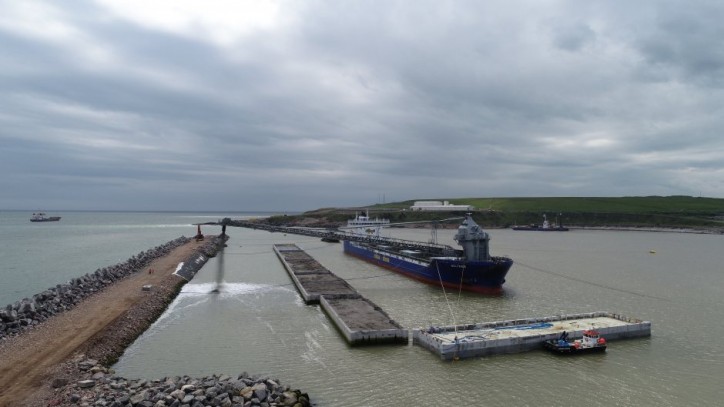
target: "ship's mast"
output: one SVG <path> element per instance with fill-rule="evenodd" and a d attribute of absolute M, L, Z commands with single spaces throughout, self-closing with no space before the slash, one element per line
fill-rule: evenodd
<path fill-rule="evenodd" d="M 483 261 L 490 260 L 489 247 L 490 236 L 480 226 L 476 224 L 468 212 L 465 219 L 459 227 L 454 239 L 463 247 L 464 254 L 466 261 Z"/>
<path fill-rule="evenodd" d="M 437 236 L 438 222 L 436 221 L 432 222 L 431 233 L 430 243 L 435 244 L 437 244 L 438 243 Z"/>

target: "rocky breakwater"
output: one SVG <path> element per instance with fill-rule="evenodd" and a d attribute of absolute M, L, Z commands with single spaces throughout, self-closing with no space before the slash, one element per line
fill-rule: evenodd
<path fill-rule="evenodd" d="M 187 273 L 187 277 L 181 278 L 176 275 L 170 275 L 157 285 L 150 288 L 150 294 L 142 301 L 129 308 L 123 317 L 117 319 L 107 326 L 105 330 L 94 337 L 87 345 L 86 354 L 106 365 L 111 365 L 121 356 L 127 347 L 139 336 L 163 313 L 179 292 L 182 286 L 196 274 L 210 258 L 215 256 L 225 245 L 228 236 L 216 236 L 208 239 L 183 261 L 183 268 Z"/>
<path fill-rule="evenodd" d="M 196 253 L 184 261 L 180 268 L 178 268 L 174 274 L 182 278 L 187 281 L 190 281 L 203 266 L 207 262 L 210 257 L 214 257 L 225 245 L 226 240 L 228 240 L 228 236 L 224 234 L 225 235 L 216 236 L 209 240 L 207 240 L 197 249 Z"/>
<path fill-rule="evenodd" d="M 167 377 L 155 380 L 139 379 L 129 379 L 118 376 L 108 366 L 122 354 L 128 344 L 147 328 L 165 309 L 166 305 L 185 282 L 178 278 L 167 278 L 166 282 L 155 288 L 156 295 L 139 305 L 130 309 L 125 317 L 117 320 L 87 346 L 84 353 L 78 354 L 58 368 L 49 383 L 53 393 L 41 397 L 38 405 L 57 406 L 164 407 L 308 407 L 312 405 L 307 394 L 281 385 L 279 380 L 253 377 L 244 372 L 236 376 L 214 375 L 197 378 L 186 376 Z M 218 236 L 207 240 L 184 261 L 184 270 L 194 275 L 210 257 L 214 257 L 225 245 L 226 236 Z"/>
<path fill-rule="evenodd" d="M 7 336 L 16 335 L 44 321 L 54 315 L 70 309 L 74 307 L 87 297 L 120 280 L 142 269 L 154 260 L 167 254 L 172 250 L 190 241 L 187 237 L 182 236 L 159 246 L 139 253 L 124 262 L 111 266 L 102 268 L 73 279 L 64 284 L 59 284 L 35 295 L 31 298 L 25 298 L 12 304 L 8 304 L 5 308 L 0 309 L 0 340 Z"/>
<path fill-rule="evenodd" d="M 233 377 L 226 375 L 215 375 L 198 378 L 186 376 L 168 377 L 155 380 L 136 379 L 132 380 L 116 376 L 113 371 L 102 366 L 95 360 L 80 355 L 66 365 L 67 375 L 54 381 L 54 386 L 58 388 L 55 398 L 49 401 L 48 406 L 102 406 L 125 407 L 198 407 L 214 406 L 231 407 L 272 407 L 276 406 L 301 407 L 311 406 L 308 395 L 281 385 L 278 380 L 257 378 L 252 377 L 245 373 Z M 67 376 L 73 377 L 75 382 L 70 383 Z"/>

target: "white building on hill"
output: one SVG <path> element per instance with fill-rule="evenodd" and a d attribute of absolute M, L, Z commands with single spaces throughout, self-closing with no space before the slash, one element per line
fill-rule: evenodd
<path fill-rule="evenodd" d="M 410 210 L 415 211 L 472 211 L 475 207 L 468 205 L 460 205 L 450 204 L 449 201 L 415 201 L 413 206 L 410 207 Z"/>

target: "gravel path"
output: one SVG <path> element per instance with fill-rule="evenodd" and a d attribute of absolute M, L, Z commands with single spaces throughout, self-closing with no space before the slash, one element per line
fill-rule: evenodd
<path fill-rule="evenodd" d="M 63 380 L 73 381 L 74 367 L 68 362 L 79 354 L 85 354 L 94 359 L 107 363 L 114 361 L 133 340 L 149 326 L 173 298 L 184 280 L 173 274 L 179 264 L 204 249 L 203 245 L 211 243 L 213 238 L 200 242 L 193 240 L 173 250 L 167 255 L 156 259 L 142 271 L 131 275 L 94 294 L 72 309 L 57 315 L 18 336 L 5 339 L 0 345 L 0 406 L 48 406 L 57 396 Z M 142 288 L 148 285 L 153 287 L 147 291 Z M 154 269 L 152 274 L 146 269 Z M 57 388 L 53 388 L 54 380 Z"/>

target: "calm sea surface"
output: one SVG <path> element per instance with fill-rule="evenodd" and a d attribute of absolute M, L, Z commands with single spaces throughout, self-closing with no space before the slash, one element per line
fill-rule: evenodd
<path fill-rule="evenodd" d="M 191 224 L 215 221 L 224 217 L 243 218 L 254 214 L 238 213 L 188 213 L 48 212 L 48 216 L 62 216 L 61 221 L 34 223 L 28 221 L 33 212 L 11 211 L 0 211 L 0 306 L 31 296 L 48 288 L 103 267 L 119 263 L 140 252 L 167 242 L 183 235 L 190 237 L 196 235 L 196 227 Z"/>
<path fill-rule="evenodd" d="M 724 269 L 721 252 L 724 236 L 692 234 L 572 230 L 566 233 L 544 233 L 491 229 L 493 254 L 505 254 L 515 259 L 502 297 L 487 297 L 441 290 L 417 283 L 343 254 L 341 245 L 300 236 L 232 228 L 227 248 L 204 267 L 159 320 L 127 350 L 115 367 L 120 376 L 154 378 L 178 375 L 237 374 L 241 372 L 278 378 L 282 383 L 308 392 L 319 406 L 449 406 L 456 405 L 497 406 L 703 406 L 722 405 L 724 371 Z M 272 249 L 274 243 L 296 243 L 408 328 L 595 311 L 610 311 L 652 321 L 652 338 L 610 342 L 607 354 L 568 358 L 537 352 L 446 362 L 418 346 L 349 347 L 319 307 L 304 305 Z M 104 213 L 59 213 L 63 218 L 58 224 L 30 224 L 28 213 L 0 212 L 1 305 L 12 302 L 87 272 L 121 261 L 136 253 L 182 235 L 196 234 L 192 223 L 250 214 Z M 393 229 L 391 236 L 428 241 L 429 230 Z M 439 231 L 438 241 L 453 245 L 453 231 Z M 211 294 L 219 275 L 223 279 L 220 294 Z M 209 226 L 205 233 L 218 233 Z"/>

